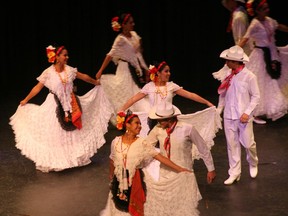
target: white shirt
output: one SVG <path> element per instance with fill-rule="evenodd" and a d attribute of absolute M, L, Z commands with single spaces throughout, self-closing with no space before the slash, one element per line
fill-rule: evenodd
<path fill-rule="evenodd" d="M 191 170 L 193 169 L 192 150 L 193 143 L 196 145 L 206 166 L 209 172 L 215 170 L 213 159 L 210 151 L 207 146 L 207 145 L 199 133 L 195 128 L 195 127 L 182 121 L 178 121 L 173 131 L 170 136 L 171 147 L 170 152 L 170 157 L 171 161 L 172 161 L 178 165 Z M 164 148 L 164 142 L 167 135 L 167 131 L 158 125 L 154 127 L 146 138 L 147 143 L 156 144 L 159 139 L 160 146 L 160 153 L 167 157 L 167 154 Z M 161 165 L 160 164 L 161 168 L 160 173 L 160 177 L 163 177 L 163 173 L 164 173 L 170 176 L 170 174 L 176 174 L 172 170 Z"/>
<path fill-rule="evenodd" d="M 253 112 L 255 108 L 258 104 L 260 99 L 260 94 L 258 85 L 256 77 L 251 71 L 244 67 L 242 71 L 241 71 L 233 77 L 230 83 L 230 86 L 226 92 L 222 93 L 219 97 L 218 109 L 222 110 L 225 106 L 224 113 L 224 118 L 229 119 L 235 120 L 240 118 L 243 113 L 252 116 Z"/>

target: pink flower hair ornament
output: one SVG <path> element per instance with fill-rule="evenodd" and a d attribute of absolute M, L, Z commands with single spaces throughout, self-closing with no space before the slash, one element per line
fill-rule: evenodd
<path fill-rule="evenodd" d="M 55 50 L 56 48 L 51 45 L 50 44 L 47 48 L 46 46 L 46 53 L 48 60 L 49 63 L 54 63 L 56 56 Z"/>
<path fill-rule="evenodd" d="M 113 19 L 112 17 L 112 22 L 111 23 L 113 31 L 118 32 L 120 31 L 121 27 L 121 26 L 118 21 L 119 21 L 119 17 L 114 17 Z"/>

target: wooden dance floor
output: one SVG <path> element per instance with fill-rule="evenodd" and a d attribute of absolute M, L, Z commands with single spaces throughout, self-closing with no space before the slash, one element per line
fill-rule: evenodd
<path fill-rule="evenodd" d="M 93 157 L 92 163 L 84 167 L 75 168 L 59 172 L 43 173 L 36 170 L 33 162 L 21 155 L 19 150 L 15 148 L 14 135 L 8 122 L 10 117 L 16 110 L 20 99 L 12 96 L 1 100 L 0 144 L 0 216 L 98 216 L 100 211 L 105 205 L 109 189 L 108 173 L 109 169 L 108 158 L 110 150 L 110 142 L 119 133 L 113 126 L 109 126 L 109 132 L 105 135 L 107 142 Z M 208 185 L 205 178 L 207 171 L 202 160 L 195 161 L 194 168 L 199 188 L 203 198 L 199 203 L 200 216 L 281 216 L 288 215 L 288 114 L 282 118 L 274 122 L 268 120 L 266 125 L 254 125 L 254 129 L 259 161 L 259 173 L 256 179 L 251 179 L 249 175 L 249 167 L 245 157 L 245 152 L 242 147 L 242 173 L 240 182 L 227 187 L 222 183 L 228 176 L 228 163 L 225 136 L 223 130 L 218 131 L 212 151 L 216 168 L 217 176 L 213 184 Z M 175 104 L 185 113 L 194 112 L 207 107 L 176 97 Z M 217 104 L 217 98 L 210 98 L 211 101 Z"/>

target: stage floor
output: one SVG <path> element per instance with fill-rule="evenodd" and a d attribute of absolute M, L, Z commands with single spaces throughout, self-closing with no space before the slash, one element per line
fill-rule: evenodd
<path fill-rule="evenodd" d="M 58 172 L 43 173 L 36 170 L 33 162 L 21 155 L 19 150 L 15 146 L 14 135 L 8 122 L 10 117 L 16 110 L 20 99 L 11 96 L 1 102 L 0 143 L 0 216 L 98 216 L 100 211 L 105 206 L 109 188 L 108 174 L 109 166 L 110 141 L 120 133 L 113 126 L 109 126 L 109 132 L 105 135 L 107 142 L 92 158 L 92 163 L 84 167 L 75 168 Z M 215 181 L 210 186 L 206 182 L 206 171 L 203 161 L 195 161 L 194 169 L 200 191 L 203 197 L 199 204 L 200 216 L 281 216 L 288 215 L 288 174 L 287 170 L 288 160 L 288 115 L 274 122 L 268 121 L 266 125 L 254 125 L 254 130 L 259 160 L 259 173 L 256 179 L 251 179 L 249 175 L 249 167 L 245 159 L 245 153 L 242 147 L 242 173 L 240 182 L 227 187 L 222 183 L 228 176 L 228 163 L 225 137 L 223 129 L 218 132 L 212 151 L 217 174 Z M 193 112 L 206 108 L 193 102 L 177 98 L 175 104 L 185 113 Z M 217 99 L 212 99 L 217 105 Z"/>

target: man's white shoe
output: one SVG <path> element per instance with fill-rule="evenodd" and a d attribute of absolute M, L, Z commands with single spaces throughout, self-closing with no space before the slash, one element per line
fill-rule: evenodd
<path fill-rule="evenodd" d="M 253 121 L 254 123 L 259 124 L 266 124 L 266 121 L 259 118 L 254 118 Z"/>
<path fill-rule="evenodd" d="M 251 178 L 256 178 L 256 177 L 258 173 L 258 166 L 257 165 L 255 166 L 249 165 L 249 169 Z"/>
<path fill-rule="evenodd" d="M 226 180 L 224 182 L 225 185 L 230 185 L 234 183 L 236 180 L 238 182 L 240 179 L 240 175 L 236 176 L 231 176 Z"/>

